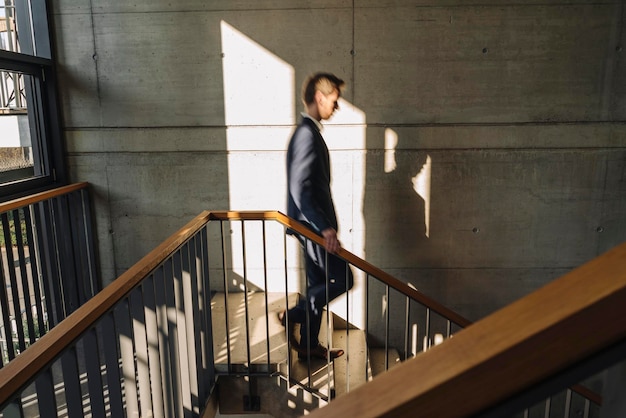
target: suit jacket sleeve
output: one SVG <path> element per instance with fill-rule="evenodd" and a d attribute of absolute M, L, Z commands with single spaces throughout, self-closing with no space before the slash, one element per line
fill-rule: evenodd
<path fill-rule="evenodd" d="M 304 125 L 293 134 L 289 163 L 289 191 L 296 206 L 309 223 L 319 232 L 330 227 L 336 227 L 326 212 L 330 206 L 334 212 L 329 186 L 329 168 L 325 162 L 321 139 L 316 137 L 310 126 Z"/>

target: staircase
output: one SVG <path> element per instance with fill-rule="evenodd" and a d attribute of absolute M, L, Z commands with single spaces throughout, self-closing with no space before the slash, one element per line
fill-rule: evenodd
<path fill-rule="evenodd" d="M 373 266 L 341 249 L 340 255 L 354 267 L 367 274 L 360 279 L 364 283 L 366 305 L 370 305 L 370 298 L 377 301 L 381 298 L 386 307 L 384 317 L 366 321 L 365 329 L 359 329 L 343 319 L 349 317 L 346 311 L 340 316 L 331 313 L 322 323 L 324 327 L 320 333 L 322 344 L 329 340 L 328 347 L 344 348 L 345 355 L 329 363 L 319 360 L 310 363 L 298 361 L 295 351 L 288 349 L 285 329 L 279 324 L 276 313 L 296 303 L 298 294 L 253 292 L 217 293 L 212 297 L 214 348 L 219 390 L 219 410 L 221 414 L 247 414 L 255 412 L 277 416 L 301 416 L 311 412 L 354 390 L 404 361 L 439 344 L 457 332 L 470 325 L 469 321 Z M 581 417 L 597 416 L 597 410 L 587 399 L 581 404 L 578 388 L 573 391 L 567 390 L 562 397 L 548 398 L 544 404 L 532 409 L 521 410 L 519 417 L 529 417 L 538 409 L 568 411 L 563 415 L 568 416 L 570 410 Z M 250 213 L 230 213 L 225 218 L 232 236 L 234 222 L 241 221 L 241 258 L 245 260 L 246 222 L 259 215 Z M 284 217 L 281 222 L 287 227 L 312 239 L 298 224 Z M 241 288 L 246 288 L 246 270 L 244 261 Z M 234 338 L 227 337 L 227 329 L 232 330 Z M 554 400 L 566 399 L 563 406 Z M 238 252 L 236 246 L 231 246 L 231 252 Z M 576 397 L 576 404 L 573 408 L 571 399 Z M 223 287 L 227 287 L 225 276 Z M 262 240 L 265 246 L 265 235 Z"/>
<path fill-rule="evenodd" d="M 380 407 L 412 416 L 417 402 L 436 411 L 447 410 L 449 417 L 486 411 L 501 411 L 503 399 L 494 397 L 495 392 L 505 393 L 508 411 L 522 411 L 519 416 L 536 416 L 524 408 L 622 359 L 625 351 L 626 244 L 617 248 L 525 299 L 469 328 L 471 322 L 343 249 L 338 252 L 359 274 L 366 319 L 362 330 L 351 324 L 347 298 L 344 311 L 331 304 L 336 315 L 328 312 L 320 336 L 332 346 L 344 348 L 347 354 L 331 362 L 301 362 L 288 347 L 285 329 L 279 324 L 275 313 L 296 302 L 298 294 L 287 291 L 289 274 L 300 271 L 292 253 L 285 250 L 272 277 L 285 276 L 285 292 L 267 292 L 266 254 L 280 249 L 280 237 L 267 240 L 265 224 L 278 225 L 282 238 L 286 228 L 317 242 L 319 238 L 279 212 L 203 212 L 187 224 L 0 370 L 0 412 L 23 411 L 25 399 L 36 392 L 34 409 L 48 413 L 66 408 L 69 417 L 92 416 L 152 416 L 156 417 L 185 416 L 207 418 L 220 415 L 249 414 L 282 417 L 307 415 L 345 417 L 359 407 L 364 415 L 378 416 Z M 559 415 L 569 417 L 574 395 L 581 392 L 584 407 L 574 407 L 576 416 L 597 417 L 599 398 L 589 391 L 567 390 Z M 247 256 L 246 242 L 253 242 L 247 222 L 260 227 L 259 267 Z M 368 316 L 367 308 L 384 302 L 383 315 Z M 254 268 L 265 284 L 256 286 L 248 282 Z M 451 392 L 467 401 L 454 403 L 448 401 Z M 493 388 L 483 392 L 472 376 Z M 556 405 L 547 398 L 544 418 Z M 241 235 L 237 242 L 232 232 L 238 230 Z M 443 339 L 441 347 L 431 348 Z M 503 371 L 514 372 L 502 378 Z M 451 375 L 442 381 L 441 373 Z M 273 243 L 266 253 L 267 242 Z"/>

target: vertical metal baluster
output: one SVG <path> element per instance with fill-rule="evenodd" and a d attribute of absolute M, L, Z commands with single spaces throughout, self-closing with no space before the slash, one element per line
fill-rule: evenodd
<path fill-rule="evenodd" d="M 365 283 L 365 332 L 366 350 L 364 363 L 365 371 L 366 381 L 368 381 L 370 376 L 369 375 L 370 372 L 369 367 L 369 358 L 370 354 L 369 345 L 369 340 L 368 335 L 369 337 L 369 281 L 370 275 L 366 272 Z"/>
<path fill-rule="evenodd" d="M 306 326 L 307 344 L 306 350 L 307 368 L 307 374 L 308 380 L 307 387 L 311 388 L 311 366 L 310 347 L 311 349 L 310 338 L 310 298 L 308 280 L 306 273 L 306 259 L 305 262 L 305 296 L 306 300 L 305 319 L 306 324 L 302 324 L 301 326 Z M 309 240 L 305 237 L 305 252 L 307 251 Z M 300 345 L 302 345 L 301 342 L 300 340 Z M 303 255 L 306 257 L 306 254 Z"/>
<path fill-rule="evenodd" d="M 41 272 L 40 279 L 42 283 L 47 323 L 47 328 L 50 329 L 58 323 L 62 318 L 62 303 L 58 283 L 60 283 L 59 272 L 57 265 L 55 241 L 51 217 L 51 206 L 47 200 L 36 204 L 34 213 L 37 241 L 37 249 L 40 257 L 39 264 Z"/>
<path fill-rule="evenodd" d="M 550 397 L 546 399 L 545 403 L 544 418 L 549 418 L 550 416 L 551 401 L 551 397 Z"/>
<path fill-rule="evenodd" d="M 190 237 L 180 250 L 182 257 L 182 289 L 185 325 L 187 338 L 186 345 L 189 370 L 190 404 L 194 414 L 199 414 L 199 409 L 205 405 L 200 406 L 201 392 L 198 390 L 201 385 L 200 367 L 198 361 L 200 354 L 200 333 L 198 329 L 201 323 L 199 312 L 198 293 L 200 286 L 198 283 L 198 274 L 196 269 L 195 256 L 195 242 L 197 235 Z"/>
<path fill-rule="evenodd" d="M 30 262 L 35 306 L 37 317 L 38 336 L 41 337 L 46 333 L 46 325 L 44 320 L 42 296 L 39 272 L 38 266 L 39 260 L 38 261 L 39 255 L 36 250 L 37 246 L 36 246 L 33 232 L 34 228 L 32 221 L 31 213 L 32 207 L 29 206 L 24 212 L 25 221 L 29 251 Z"/>
<path fill-rule="evenodd" d="M 247 359 L 248 371 L 250 371 L 251 366 L 251 351 L 250 338 L 249 315 L 248 290 L 247 272 L 246 247 L 245 220 L 241 220 L 242 248 L 243 272 L 244 296 L 244 312 L 246 340 Z"/>
<path fill-rule="evenodd" d="M 268 290 L 267 263 L 266 246 L 266 221 L 262 219 L 261 223 L 262 227 L 262 243 L 263 265 L 264 288 L 265 290 L 264 294 L 265 304 L 265 318 L 266 340 L 267 371 L 269 373 L 271 373 L 270 350 L 270 343 L 269 320 L 269 313 Z"/>
<path fill-rule="evenodd" d="M 167 342 L 169 346 L 169 366 L 171 367 L 172 389 L 172 404 L 174 408 L 174 416 L 183 417 L 185 408 L 182 401 L 184 395 L 180 361 L 181 354 L 178 342 L 180 338 L 178 328 L 183 325 L 178 322 L 175 280 L 176 275 L 179 271 L 172 256 L 164 261 L 164 280 L 167 326 L 168 329 L 167 334 L 168 335 Z"/>
<path fill-rule="evenodd" d="M 166 266 L 162 265 L 154 271 L 154 287 L 157 328 L 158 326 L 159 358 L 162 378 L 160 382 L 163 393 L 163 403 L 164 415 L 168 417 L 175 416 L 175 404 L 174 397 L 176 381 L 175 371 L 176 367 L 172 361 L 173 354 L 171 353 L 170 340 L 174 337 L 171 333 L 172 327 L 168 318 L 168 304 L 166 294 Z M 166 264 L 168 265 L 168 273 L 171 262 L 168 260 Z"/>
<path fill-rule="evenodd" d="M 137 393 L 139 401 L 139 416 L 147 415 L 149 410 L 150 415 L 154 415 L 150 383 L 150 366 L 148 348 L 148 339 L 145 316 L 145 304 L 143 295 L 144 291 L 143 284 L 133 290 L 128 297 L 128 301 L 130 320 L 132 324 L 132 330 L 130 336 L 132 338 L 136 365 L 135 366 L 135 372 L 137 376 Z"/>
<path fill-rule="evenodd" d="M 117 341 L 119 337 L 116 327 L 115 314 L 109 311 L 101 320 L 102 331 L 103 337 L 102 342 L 104 357 L 106 368 L 106 375 L 108 398 L 107 405 L 112 417 L 120 416 L 124 416 L 124 412 L 122 388 L 122 378 L 120 372 L 120 356 L 118 349 Z M 54 391 L 52 395 L 54 398 Z"/>
<path fill-rule="evenodd" d="M 77 353 L 75 345 L 64 350 L 61 357 L 62 377 L 67 409 L 67 414 L 68 418 L 80 418 L 84 417 L 84 414 L 82 402 L 82 396 L 79 378 Z"/>
<path fill-rule="evenodd" d="M 129 297 L 127 296 L 115 306 L 114 311 L 116 326 L 118 333 L 118 341 L 120 349 L 120 358 L 123 381 L 123 389 L 124 405 L 127 416 L 139 415 L 139 395 L 137 390 L 136 367 L 135 359 L 132 322 Z"/>
<path fill-rule="evenodd" d="M 241 219 L 242 250 L 243 270 L 244 298 L 244 311 L 246 351 L 247 357 L 247 373 L 248 377 L 247 381 L 248 385 L 248 397 L 246 402 L 244 397 L 244 405 L 248 411 L 257 410 L 260 401 L 254 391 L 254 380 L 251 376 L 252 372 L 251 355 L 251 345 L 250 324 L 249 303 L 248 299 L 249 295 L 248 285 L 247 268 L 246 242 L 245 225 L 245 220 Z"/>
<path fill-rule="evenodd" d="M 153 418 L 163 418 L 165 412 L 163 392 L 164 389 L 160 358 L 159 343 L 159 333 L 155 292 L 155 278 L 153 273 L 146 278 L 143 282 L 143 295 L 145 314 L 145 323 L 148 348 L 147 354 L 150 371 L 150 384 L 153 407 Z"/>
<path fill-rule="evenodd" d="M 589 399 L 585 399 L 585 403 L 584 412 L 583 418 L 589 418 L 590 414 L 590 405 L 591 407 L 590 401 Z"/>
<path fill-rule="evenodd" d="M 57 241 L 56 243 L 58 254 L 58 266 L 61 273 L 61 291 L 63 295 L 64 309 L 64 318 L 73 312 L 80 306 L 81 300 L 79 297 L 78 288 L 76 281 L 76 263 L 72 239 L 67 196 L 59 196 L 53 203 L 55 236 Z"/>
<path fill-rule="evenodd" d="M 345 291 L 346 303 L 346 316 L 345 314 L 346 322 L 346 356 L 345 360 L 346 366 L 346 394 L 350 391 L 350 340 L 350 311 L 349 307 L 350 301 L 349 287 L 350 267 L 348 262 L 344 259 L 346 265 L 345 278 L 346 287 Z"/>
<path fill-rule="evenodd" d="M 30 287 L 26 267 L 25 244 L 22 234 L 22 225 L 21 214 L 24 210 L 13 210 L 13 222 L 16 239 L 16 247 L 18 255 L 19 275 L 19 280 L 18 285 L 21 289 L 23 297 L 23 309 L 26 316 L 26 324 L 28 332 L 28 341 L 29 345 L 34 343 L 36 339 L 32 309 L 32 304 L 30 300 Z M 19 326 L 24 327 L 20 320 Z"/>
<path fill-rule="evenodd" d="M 210 262 L 208 238 L 209 229 L 207 224 L 200 235 L 200 239 L 198 243 L 198 252 L 202 257 L 200 262 L 201 266 L 203 281 L 202 307 L 204 310 L 203 320 L 204 320 L 204 329 L 203 342 L 204 346 L 203 355 L 203 376 L 204 390 L 203 394 L 208 398 L 215 385 L 215 369 L 212 316 L 211 305 L 211 293 L 212 295 L 210 280 Z"/>
<path fill-rule="evenodd" d="M 405 334 L 404 339 L 405 337 L 404 346 L 404 360 L 409 359 L 409 349 L 410 327 L 410 298 L 406 295 L 405 310 Z"/>
<path fill-rule="evenodd" d="M 71 240 L 71 252 L 75 267 L 75 278 L 81 277 L 81 280 L 77 280 L 76 289 L 78 300 L 77 308 L 86 302 L 93 294 L 90 278 L 90 273 L 88 249 L 89 249 L 84 232 L 83 206 L 80 197 L 80 191 L 76 191 L 66 195 L 68 214 L 68 226 L 70 230 L 68 234 Z"/>
<path fill-rule="evenodd" d="M 285 229 L 283 236 L 284 271 L 285 293 L 285 329 L 287 353 L 287 378 L 288 386 L 291 380 L 292 368 L 292 355 L 291 351 L 289 330 L 290 322 L 287 314 L 289 310 L 288 278 L 288 271 L 287 248 L 287 234 Z"/>
<path fill-rule="evenodd" d="M 13 345 L 9 307 L 6 278 L 4 272 L 4 261 L 0 253 L 0 275 L 2 279 L 0 282 L 0 307 L 2 314 L 3 329 L 7 347 L 8 361 L 16 357 L 15 349 Z M 0 349 L 0 364 L 4 364 L 4 356 Z"/>
<path fill-rule="evenodd" d="M 570 417 L 570 413 L 572 397 L 572 391 L 568 388 L 566 391 L 565 410 L 564 418 L 568 418 Z"/>
<path fill-rule="evenodd" d="M 430 308 L 426 308 L 426 321 L 425 338 L 423 350 L 424 352 L 428 350 L 429 349 L 431 344 L 430 341 L 430 331 L 431 317 L 431 313 Z"/>
<path fill-rule="evenodd" d="M 221 241 L 222 247 L 222 261 L 223 275 L 224 295 L 225 335 L 226 339 L 227 355 L 227 369 L 230 374 L 232 372 L 231 349 L 230 334 L 229 309 L 228 305 L 229 297 L 229 286 L 227 280 L 226 246 L 224 232 L 224 221 L 220 220 Z"/>
<path fill-rule="evenodd" d="M 325 271 L 326 278 L 325 283 L 326 299 L 326 332 L 327 336 L 326 340 L 327 352 L 326 360 L 327 366 L 327 385 L 328 401 L 330 402 L 332 395 L 331 395 L 333 388 L 331 388 L 331 381 L 330 364 L 331 362 L 330 358 L 331 342 L 331 334 L 330 319 L 331 315 L 330 306 L 330 296 L 329 287 L 330 283 L 329 268 L 329 253 L 325 249 L 325 259 L 326 273 Z"/>
<path fill-rule="evenodd" d="M 188 311 L 191 316 L 191 307 L 187 311 L 185 301 L 187 296 L 184 291 L 188 290 L 189 285 L 185 283 L 184 265 L 183 260 L 189 244 L 185 243 L 175 252 L 171 255 L 173 271 L 172 278 L 172 286 L 173 304 L 172 308 L 174 320 L 176 327 L 176 342 L 177 353 L 176 364 L 178 368 L 179 386 L 178 394 L 179 396 L 179 407 L 186 415 L 179 415 L 186 417 L 193 412 L 192 401 L 192 381 L 191 376 L 193 372 L 190 365 L 189 348 L 189 339 L 191 338 L 188 326 L 187 317 Z"/>
<path fill-rule="evenodd" d="M 51 366 L 49 366 L 37 375 L 35 383 L 37 402 L 39 410 L 39 416 L 44 416 L 42 411 L 57 411 L 57 405 L 55 395 Z"/>
<path fill-rule="evenodd" d="M 52 261 L 56 282 L 51 283 L 53 289 L 56 297 L 58 315 L 57 320 L 57 324 L 66 318 L 72 312 L 69 308 L 69 297 L 67 294 L 66 277 L 64 265 L 66 261 L 63 256 L 64 252 L 62 247 L 63 235 L 61 224 L 61 210 L 58 208 L 60 197 L 56 197 L 51 199 L 48 206 L 49 224 L 50 238 L 52 242 Z"/>
<path fill-rule="evenodd" d="M 82 339 L 84 343 L 84 347 L 85 365 L 87 374 L 89 402 L 92 417 L 101 418 L 105 418 L 105 410 L 103 388 L 104 387 L 101 372 L 101 367 L 102 361 L 100 357 L 100 352 L 98 346 L 98 338 L 96 329 L 92 328 L 86 331 Z"/>
<path fill-rule="evenodd" d="M 13 255 L 12 244 L 8 214 L 4 213 L 0 215 L 6 244 L 7 268 L 9 272 L 14 320 L 15 319 L 19 350 L 21 352 L 26 349 L 25 340 L 25 335 L 22 322 L 21 311 L 19 301 L 19 295 L 17 279 L 15 269 L 15 263 Z M 12 344 L 12 335 L 11 324 L 9 320 L 8 325 L 7 344 Z"/>
<path fill-rule="evenodd" d="M 452 328 L 452 324 L 451 320 L 448 319 L 447 321 L 446 332 L 446 338 L 450 338 L 452 334 L 451 330 Z"/>
<path fill-rule="evenodd" d="M 385 313 L 385 358 L 384 356 L 385 371 L 389 370 L 389 341 L 390 337 L 389 333 L 390 321 L 390 290 L 389 285 L 385 285 L 385 293 L 386 303 L 385 308 L 386 306 Z"/>

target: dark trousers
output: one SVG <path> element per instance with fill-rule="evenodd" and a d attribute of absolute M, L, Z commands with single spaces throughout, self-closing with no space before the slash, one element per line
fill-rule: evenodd
<path fill-rule="evenodd" d="M 333 254 L 327 254 L 325 249 L 309 240 L 298 237 L 302 245 L 305 256 L 307 283 L 306 295 L 302 298 L 296 306 L 289 310 L 289 320 L 301 324 L 300 331 L 300 346 L 305 349 L 309 346 L 314 349 L 319 343 L 319 335 L 321 324 L 323 307 L 330 301 L 353 287 L 353 276 L 351 270 L 346 262 Z M 326 288 L 327 280 L 326 281 L 328 271 L 328 293 Z M 307 320 L 307 307 L 308 309 L 308 323 Z"/>

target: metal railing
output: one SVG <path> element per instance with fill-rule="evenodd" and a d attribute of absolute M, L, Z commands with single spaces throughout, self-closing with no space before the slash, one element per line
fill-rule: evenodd
<path fill-rule="evenodd" d="M 207 214 L 202 214 L 154 250 L 119 278 L 81 306 L 29 348 L 0 370 L 0 406 L 3 416 L 20 417 L 53 416 L 74 417 L 135 416 L 172 417 L 197 416 L 214 386 L 210 320 L 210 309 L 205 302 L 209 300 L 205 226 L 208 219 Z"/>
<path fill-rule="evenodd" d="M 97 274 L 87 183 L 81 183 L 0 204 L 0 278 L 0 367 L 9 362 L 99 291 L 101 287 Z"/>
<path fill-rule="evenodd" d="M 339 316 L 342 329 L 334 333 L 344 333 L 346 355 L 337 359 L 332 363 L 346 363 L 340 370 L 355 370 L 350 362 L 363 361 L 355 367 L 363 369 L 363 373 L 355 373 L 369 382 L 377 372 L 373 364 L 374 353 L 378 358 L 383 372 L 449 338 L 472 322 L 447 308 L 414 288 L 402 282 L 344 249 L 340 249 L 337 255 L 348 263 L 354 274 L 357 288 L 340 297 L 341 301 L 326 318 L 328 349 L 332 341 L 333 316 Z M 298 223 L 279 212 L 212 212 L 212 217 L 220 221 L 220 228 L 213 233 L 221 240 L 220 248 L 227 248 L 234 259 L 239 260 L 239 266 L 228 266 L 223 261 L 223 282 L 217 284 L 225 289 L 223 297 L 228 300 L 229 284 L 236 283 L 235 288 L 248 293 L 252 287 L 268 290 L 268 274 L 275 278 L 284 277 L 284 286 L 278 290 L 285 294 L 278 306 L 282 308 L 289 306 L 289 295 L 298 290 L 288 276 L 297 274 L 302 282 L 304 273 L 298 266 L 298 254 L 290 254 L 287 248 L 287 236 L 283 231 L 268 239 L 274 247 L 284 247 L 284 271 L 273 265 L 273 273 L 268 273 L 267 256 L 268 228 L 264 225 L 268 222 L 278 223 L 286 230 L 294 231 L 305 239 L 323 246 L 323 240 Z M 519 417 L 540 416 L 572 416 L 595 417 L 599 415 L 600 396 L 580 385 L 574 385 L 521 412 Z M 323 364 L 312 365 L 310 359 L 306 364 L 306 379 L 290 377 L 299 374 L 292 366 L 293 350 L 288 350 L 284 373 L 292 384 L 299 385 L 328 403 L 334 393 L 347 393 L 365 382 L 350 378 L 350 372 L 338 380 L 330 363 L 324 369 Z M 259 374 L 259 365 L 266 365 L 261 370 L 281 370 L 270 364 L 270 354 L 277 349 L 269 344 L 272 339 L 267 323 L 264 337 L 268 345 L 260 354 L 251 355 L 250 340 L 251 317 L 258 316 L 259 312 L 252 313 L 248 303 L 240 303 L 239 316 L 244 317 L 243 326 L 238 327 L 245 335 L 247 357 L 238 363 L 227 356 L 225 367 L 221 374 L 232 374 L 253 376 Z M 350 349 L 350 333 L 364 333 L 366 354 L 356 360 Z M 248 242 L 255 242 L 262 247 L 255 263 L 245 256 L 250 252 Z M 272 318 L 274 314 L 266 298 L 261 317 Z M 222 328 L 231 329 L 229 313 L 226 309 Z M 225 337 L 228 354 L 233 350 L 227 333 Z M 246 225 L 262 222 L 262 227 L 251 228 Z M 212 258 L 226 259 L 223 251 Z M 366 316 L 362 325 L 358 325 L 362 312 Z M 254 398 L 254 392 L 251 387 L 247 397 Z M 251 232 L 256 232 L 257 238 L 252 238 Z M 354 309 L 355 304 L 365 309 Z M 326 378 L 319 378 L 325 372 Z M 340 383 L 343 387 L 332 386 Z M 281 342 L 288 340 L 288 335 Z"/>
<path fill-rule="evenodd" d="M 345 333 L 346 354 L 333 362 L 293 362 L 285 328 L 279 327 L 278 335 L 273 335 L 271 322 L 276 323 L 275 311 L 294 303 L 293 294 L 300 293 L 303 270 L 296 240 L 288 241 L 287 230 L 322 246 L 323 240 L 295 221 L 278 212 L 204 212 L 172 236 L 111 284 L 101 291 L 0 371 L 0 410 L 7 416 L 38 416 L 42 414 L 73 417 L 92 416 L 200 416 L 211 396 L 218 376 L 248 376 L 247 410 L 258 407 L 258 396 L 251 382 L 255 376 L 278 376 L 312 393 L 323 402 L 331 402 L 334 391 L 347 392 L 364 382 L 351 379 L 352 372 L 346 372 L 345 389 L 336 387 L 338 363 L 343 362 L 350 371 L 353 360 L 366 381 L 373 375 L 369 354 L 360 359 L 350 348 L 350 335 L 361 332 L 367 337 L 367 350 L 383 349 L 384 369 L 393 367 L 391 359 L 404 360 L 452 335 L 471 322 L 342 248 L 338 253 L 354 270 L 356 286 L 331 304 L 332 314 L 326 316 L 326 343 L 330 344 L 336 315 L 344 325 L 339 333 Z M 567 391 L 566 403 L 578 409 L 579 401 L 571 401 L 574 392 Z M 254 295 L 262 297 L 260 312 L 250 303 Z M 383 313 L 374 317 L 372 305 L 379 311 L 382 304 Z M 390 319 L 405 318 L 401 327 Z M 275 291 L 280 295 L 275 301 L 268 299 Z M 230 295 L 239 299 L 233 306 Z"/>
<path fill-rule="evenodd" d="M 298 223 L 279 212 L 212 212 L 211 216 L 220 222 L 212 234 L 220 242 L 220 252 L 212 255 L 213 260 L 222 260 L 222 279 L 211 288 L 223 290 L 225 311 L 220 329 L 232 330 L 236 315 L 240 318 L 237 324 L 238 335 L 244 334 L 245 347 L 235 348 L 229 333 L 223 336 L 224 357 L 217 359 L 218 373 L 224 375 L 232 374 L 252 376 L 282 370 L 270 360 L 270 353 L 279 351 L 289 339 L 287 335 L 278 342 L 278 346 L 268 346 L 272 338 L 269 324 L 260 324 L 266 330 L 261 339 L 269 343 L 267 347 L 259 346 L 251 352 L 250 341 L 251 318 L 260 315 L 273 321 L 277 310 L 293 305 L 290 295 L 306 298 L 306 286 L 297 286 L 304 281 L 304 263 L 298 251 L 289 251 L 288 246 L 300 247 L 298 240 L 288 237 L 287 230 L 319 245 L 323 245 L 322 239 Z M 346 261 L 353 271 L 358 290 L 354 289 L 339 297 L 333 304 L 342 306 L 325 316 L 325 329 L 320 337 L 331 349 L 334 316 L 338 316 L 343 324 L 339 333 L 345 333 L 345 341 L 349 343 L 351 333 L 363 332 L 367 339 L 366 350 L 374 349 L 382 355 L 385 370 L 392 366 L 390 358 L 403 360 L 431 347 L 442 336 L 449 337 L 454 332 L 468 325 L 469 321 L 381 270 L 341 248 L 337 255 Z M 344 393 L 372 378 L 374 373 L 368 352 L 357 360 L 350 353 L 350 346 L 345 346 L 346 355 L 333 361 L 346 363 L 342 369 L 361 368 L 360 379 L 337 379 L 329 362 L 314 361 L 310 358 L 294 364 L 295 350 L 286 350 L 280 360 L 287 365 L 282 371 L 291 383 L 300 386 L 319 397 L 324 402 L 328 402 L 334 393 Z M 241 298 L 237 315 L 228 312 L 229 292 L 242 292 L 246 293 L 263 291 L 273 286 L 276 293 L 284 295 L 273 308 L 265 300 L 264 311 L 252 313 L 247 298 Z M 277 256 L 274 262 L 267 260 L 268 242 Z M 258 250 L 251 257 L 250 242 L 256 242 Z M 239 350 L 243 353 L 238 360 L 233 360 L 231 353 Z M 390 323 L 392 318 L 404 318 L 404 324 Z M 272 231 L 268 224 L 278 224 L 279 232 Z M 383 306 L 383 316 L 371 315 L 371 311 L 381 312 Z M 339 380 L 344 387 L 334 387 Z M 356 361 L 362 361 L 361 365 L 350 365 Z M 251 391 L 247 396 L 255 397 Z M 228 257 L 233 259 L 230 266 Z"/>

